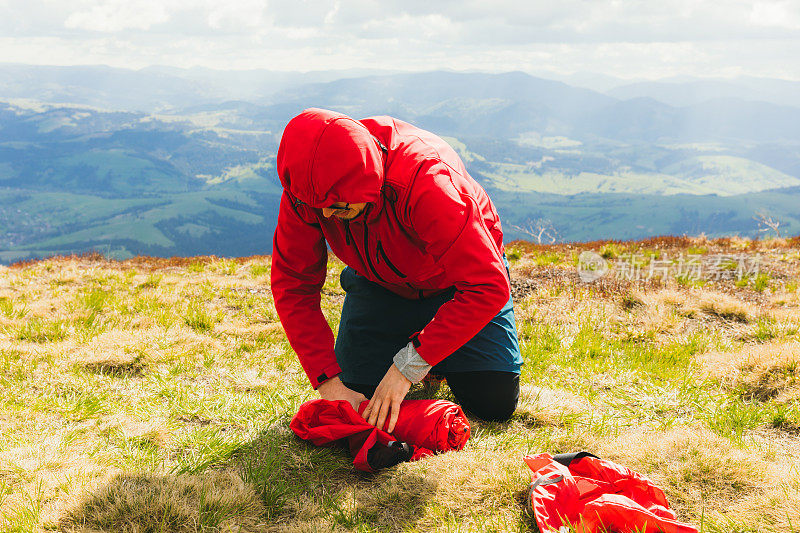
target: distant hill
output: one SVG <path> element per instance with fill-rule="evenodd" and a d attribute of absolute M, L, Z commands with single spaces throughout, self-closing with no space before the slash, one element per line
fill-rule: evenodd
<path fill-rule="evenodd" d="M 572 126 L 579 117 L 614 103 L 615 99 L 587 89 L 575 88 L 560 82 L 536 78 L 520 72 L 496 74 L 437 72 L 428 72 L 347 79 L 321 84 L 312 84 L 274 95 L 272 100 L 279 100 L 302 107 L 308 107 L 311 101 L 315 106 L 336 109 L 353 116 L 385 114 L 399 117 L 441 134 L 459 136 L 467 135 L 506 138 L 528 130 L 571 132 Z"/>
<path fill-rule="evenodd" d="M 604 91 L 608 95 L 624 100 L 645 97 L 651 98 L 670 105 L 679 107 L 696 105 L 720 98 L 764 102 L 784 106 L 800 107 L 800 82 L 785 80 L 764 78 L 743 77 L 727 80 L 664 80 L 623 84 Z"/>
<path fill-rule="evenodd" d="M 0 63 L 0 98 L 24 98 L 47 102 L 91 105 L 96 107 L 153 113 L 174 110 L 182 107 L 207 104 L 238 99 L 265 99 L 275 92 L 297 85 L 379 73 L 375 68 L 343 71 L 289 72 L 263 70 L 237 71 L 221 71 L 197 67 L 186 69 L 158 66 L 136 70 L 103 66 L 55 66 Z"/>
<path fill-rule="evenodd" d="M 24 108 L 6 104 L 0 110 L 0 261 L 8 262 L 21 258 L 96 249 L 127 257 L 138 252 L 160 255 L 213 254 L 235 255 L 259 253 L 269 248 L 280 191 L 271 158 L 277 148 L 276 137 L 271 132 L 255 131 L 241 132 L 201 128 L 189 120 L 164 121 L 138 113 L 111 113 L 88 108 L 43 105 Z"/>
<path fill-rule="evenodd" d="M 276 77 L 273 89 L 284 83 L 300 83 L 251 100 L 206 98 L 205 89 L 186 95 L 179 110 L 171 106 L 158 113 L 105 108 L 106 96 L 119 91 L 114 101 L 155 102 L 167 92 L 172 106 L 185 81 L 201 88 L 217 80 L 228 90 L 237 79 L 255 93 L 264 71 L 245 73 L 223 83 L 212 72 L 153 69 L 138 72 L 88 68 L 75 71 L 34 70 L 31 95 L 78 93 L 98 75 L 107 79 L 82 95 L 86 104 L 49 104 L 27 98 L 8 98 L 0 106 L 0 261 L 96 249 L 124 258 L 134 254 L 171 255 L 268 253 L 281 189 L 275 171 L 275 155 L 284 123 L 307 106 L 329 107 L 358 117 L 388 113 L 443 135 L 462 156 L 471 174 L 487 188 L 499 208 L 509 239 L 525 236 L 513 228 L 535 219 L 549 219 L 562 239 L 639 238 L 661 233 L 756 236 L 759 229 L 755 211 L 767 212 L 781 221 L 784 233 L 800 233 L 800 108 L 722 98 L 679 108 L 647 97 L 626 100 L 517 72 L 501 74 L 439 72 L 375 75 L 320 82 L 328 73 L 309 74 L 315 83 L 300 84 L 301 77 Z M 43 72 L 50 76 L 51 85 L 42 82 Z M 26 85 L 17 79 L 17 92 Z"/>

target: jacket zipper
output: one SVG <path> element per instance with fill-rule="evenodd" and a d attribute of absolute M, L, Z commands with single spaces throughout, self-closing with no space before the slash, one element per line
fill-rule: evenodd
<path fill-rule="evenodd" d="M 391 263 L 383 248 L 380 240 L 377 241 L 377 251 L 376 262 L 380 263 L 381 255 L 387 265 L 398 277 L 402 278 L 406 278 L 406 275 L 405 275 Z"/>
<path fill-rule="evenodd" d="M 378 273 L 371 261 L 369 250 L 368 237 L 368 227 L 366 223 L 364 225 L 364 254 L 368 265 L 370 269 L 377 278 L 382 282 L 386 282 Z"/>
<path fill-rule="evenodd" d="M 346 245 L 350 246 L 352 243 L 352 235 L 351 231 L 349 227 L 349 220 L 344 219 L 344 223 L 346 240 Z"/>

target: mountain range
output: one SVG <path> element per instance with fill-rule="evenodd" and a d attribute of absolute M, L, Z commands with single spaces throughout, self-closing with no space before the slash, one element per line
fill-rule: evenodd
<path fill-rule="evenodd" d="M 783 234 L 800 234 L 800 101 L 793 100 L 795 82 L 776 80 L 697 80 L 626 83 L 600 91 L 517 72 L 498 74 L 443 72 L 410 73 L 366 72 L 271 73 L 267 71 L 231 72 L 153 68 L 134 71 L 104 67 L 39 67 L 0 64 L 0 261 L 8 262 L 51 254 L 98 250 L 120 257 L 143 253 L 155 255 L 244 255 L 270 253 L 280 188 L 274 162 L 281 131 L 290 118 L 306 107 L 325 107 L 359 117 L 386 113 L 440 134 L 460 153 L 472 175 L 487 189 L 497 205 L 509 239 L 526 236 L 518 229 L 536 220 L 548 220 L 561 240 L 628 239 L 658 234 L 759 235 L 761 214 L 779 220 Z"/>

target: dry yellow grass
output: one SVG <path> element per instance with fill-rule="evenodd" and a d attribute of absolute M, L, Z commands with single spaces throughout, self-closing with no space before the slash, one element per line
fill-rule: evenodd
<path fill-rule="evenodd" d="M 704 355 L 702 360 L 707 372 L 712 376 L 730 386 L 741 388 L 745 394 L 759 400 L 774 400 L 781 403 L 795 402 L 800 400 L 800 342 L 791 341 L 765 344 L 749 347 L 737 352 L 712 352 Z"/>
<path fill-rule="evenodd" d="M 99 531 L 112 531 L 126 533 L 141 533 L 160 530 L 187 533 L 198 531 L 203 523 L 213 522 L 215 531 L 245 533 L 262 531 L 266 526 L 263 517 L 264 508 L 252 486 L 244 483 L 240 477 L 232 472 L 211 472 L 200 475 L 160 475 L 120 474 L 106 481 L 102 487 L 77 504 L 58 521 L 58 530 L 79 533 L 91 533 Z"/>
<path fill-rule="evenodd" d="M 780 525 L 775 531 L 788 531 L 787 526 L 800 520 L 800 511 L 796 504 L 799 497 L 797 475 L 798 458 L 782 458 L 770 461 L 749 450 L 736 447 L 729 441 L 701 427 L 677 427 L 665 432 L 630 432 L 600 446 L 608 457 L 643 472 L 650 472 L 649 476 L 663 487 L 672 505 L 697 521 L 702 514 L 724 527 L 731 522 L 746 521 L 758 532 L 763 527 Z"/>

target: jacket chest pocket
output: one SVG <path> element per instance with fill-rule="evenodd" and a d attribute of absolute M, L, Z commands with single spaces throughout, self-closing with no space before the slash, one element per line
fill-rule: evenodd
<path fill-rule="evenodd" d="M 415 289 L 439 288 L 425 282 L 441 273 L 441 267 L 422 249 L 409 240 L 395 237 L 389 240 L 390 246 L 384 245 L 387 241 L 382 238 L 376 239 L 374 251 L 372 257 L 377 275 L 384 281 L 402 284 Z"/>
<path fill-rule="evenodd" d="M 381 240 L 378 240 L 376 247 L 376 264 L 380 265 L 382 262 L 387 267 L 398 277 L 405 280 L 408 276 L 404 273 L 390 260 L 383 247 Z"/>
<path fill-rule="evenodd" d="M 387 254 L 384 244 L 385 234 L 381 235 L 375 232 L 371 235 L 368 227 L 364 227 L 363 235 L 348 235 L 348 244 L 352 242 L 358 250 L 359 254 L 363 253 L 362 260 L 376 280 L 387 283 L 401 284 L 409 277 L 407 253 L 405 253 L 409 243 L 402 242 L 402 239 L 394 238 L 389 239 L 391 243 L 390 250 Z M 356 239 L 363 240 L 363 246 L 356 245 Z"/>

